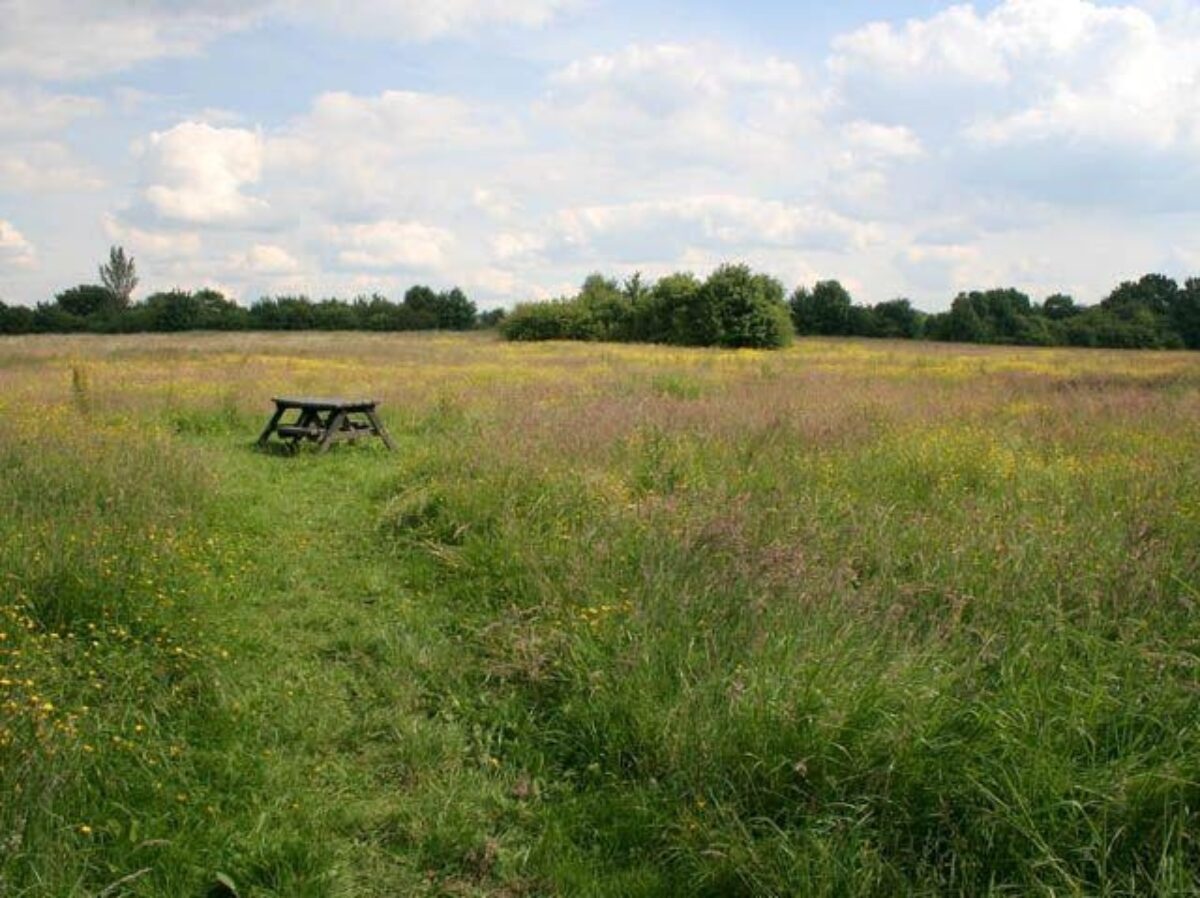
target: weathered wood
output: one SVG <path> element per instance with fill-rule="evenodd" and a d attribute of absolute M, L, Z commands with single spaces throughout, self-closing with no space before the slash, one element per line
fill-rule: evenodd
<path fill-rule="evenodd" d="M 365 411 L 370 423 L 374 434 L 381 437 L 388 449 L 394 451 L 397 447 L 390 435 L 382 423 L 374 407 Z"/>
<path fill-rule="evenodd" d="M 315 426 L 286 425 L 280 426 L 275 430 L 280 436 L 285 438 L 292 437 L 319 439 L 323 434 L 325 429 Z"/>
<path fill-rule="evenodd" d="M 346 411 L 335 411 L 325 431 L 318 444 L 317 451 L 319 455 L 326 452 L 331 444 L 337 432 L 346 420 Z"/>
<path fill-rule="evenodd" d="M 276 397 L 272 400 L 277 404 L 289 408 L 301 408 L 324 411 L 336 411 L 365 410 L 369 408 L 373 408 L 380 404 L 378 400 L 373 399 L 355 398 L 303 397 Z"/>
<path fill-rule="evenodd" d="M 275 430 L 287 407 L 277 405 L 276 410 L 258 439 L 258 444 L 260 447 L 266 445 L 271 435 Z"/>
<path fill-rule="evenodd" d="M 353 441 L 368 436 L 379 436 L 390 450 L 397 448 L 380 420 L 376 410 L 377 400 L 294 397 L 274 397 L 276 409 L 257 444 L 264 447 L 273 433 L 279 436 L 293 451 L 297 450 L 301 441 L 317 442 L 317 453 L 324 453 L 333 442 Z M 293 423 L 279 424 L 284 415 L 294 409 L 299 413 L 297 418 Z"/>

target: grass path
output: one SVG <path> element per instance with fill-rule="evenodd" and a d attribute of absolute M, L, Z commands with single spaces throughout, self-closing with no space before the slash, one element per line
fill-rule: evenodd
<path fill-rule="evenodd" d="M 431 883 L 413 863 L 420 854 L 408 841 L 414 772 L 447 767 L 443 756 L 459 736 L 447 722 L 430 719 L 419 707 L 417 671 L 429 654 L 447 649 L 436 604 L 406 587 L 402 564 L 387 553 L 376 532 L 378 503 L 397 481 L 396 457 L 358 447 L 324 456 L 275 457 L 247 451 L 222 451 L 214 459 L 222 484 L 212 527 L 216 539 L 240 546 L 238 571 L 221 586 L 226 599 L 207 606 L 202 628 L 231 654 L 219 681 L 228 707 L 240 722 L 233 750 L 246 758 L 257 755 L 263 789 L 257 797 L 258 856 L 276 858 L 256 870 L 238 871 L 268 893 L 297 895 L 409 893 Z"/>

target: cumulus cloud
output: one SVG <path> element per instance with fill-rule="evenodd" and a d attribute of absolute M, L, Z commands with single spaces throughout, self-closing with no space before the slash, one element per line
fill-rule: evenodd
<path fill-rule="evenodd" d="M 27 141 L 0 145 L 0 189 L 21 193 L 37 194 L 60 192 L 92 191 L 104 186 L 104 180 L 85 162 L 78 159 L 66 145 L 55 141 Z"/>
<path fill-rule="evenodd" d="M 12 72 L 44 79 L 76 79 L 120 71 L 138 63 L 166 57 L 194 55 L 217 36 L 246 27 L 265 11 L 267 3 L 253 0 L 189 0 L 188 4 L 169 0 L 143 0 L 137 3 L 115 3 L 96 0 L 0 0 L 0 72 Z"/>
<path fill-rule="evenodd" d="M 6 265 L 21 268 L 33 267 L 36 263 L 36 249 L 30 241 L 8 221 L 0 219 L 0 260 Z"/>
<path fill-rule="evenodd" d="M 815 206 L 792 206 L 781 202 L 734 195 L 713 195 L 564 210 L 558 217 L 558 223 L 568 244 L 619 243 L 631 252 L 638 247 L 661 249 L 664 240 L 684 246 L 719 246 L 736 252 L 746 248 L 766 246 L 835 250 L 865 245 L 877 237 L 875 229 Z"/>
<path fill-rule="evenodd" d="M 813 130 L 821 101 L 817 89 L 809 85 L 797 64 L 774 57 L 750 57 L 716 45 L 686 44 L 633 45 L 617 53 L 593 56 L 570 64 L 551 76 L 549 91 L 541 107 L 546 119 L 600 145 L 629 147 L 642 152 L 653 149 L 660 164 L 668 154 L 701 160 L 739 160 L 788 155 L 794 142 Z"/>
<path fill-rule="evenodd" d="M 245 251 L 235 252 L 229 257 L 228 265 L 239 272 L 260 275 L 287 275 L 297 273 L 302 267 L 300 262 L 285 248 L 272 244 L 255 244 Z"/>
<path fill-rule="evenodd" d="M 130 224 L 113 214 L 105 214 L 102 219 L 103 230 L 109 239 L 124 246 L 135 257 L 146 255 L 156 260 L 171 261 L 193 258 L 202 251 L 202 242 L 198 233 L 186 231 L 159 231 L 140 228 Z"/>
<path fill-rule="evenodd" d="M 331 239 L 339 247 L 338 260 L 343 266 L 373 269 L 439 269 L 446 263 L 447 253 L 454 244 L 454 236 L 448 230 L 414 221 L 382 220 L 363 224 L 334 226 L 330 230 Z"/>
<path fill-rule="evenodd" d="M 116 3 L 99 0 L 0 0 L 0 73 L 10 72 L 43 79 L 79 79 L 116 72 L 153 60 L 197 55 L 216 39 L 266 21 L 297 22 L 404 42 L 423 41 L 504 25 L 538 28 L 578 5 L 577 0 L 405 0 L 402 4 L 385 0 L 193 0 L 144 0 Z"/>
<path fill-rule="evenodd" d="M 443 208 L 450 202 L 471 203 L 469 188 L 461 182 L 461 171 L 479 166 L 482 154 L 515 144 L 519 139 L 519 127 L 510 117 L 455 97 L 408 91 L 386 91 L 376 96 L 361 96 L 339 91 L 318 95 L 308 112 L 290 122 L 266 143 L 267 161 L 276 178 L 289 183 L 301 180 L 314 186 L 314 200 L 327 211 L 369 217 L 397 207 Z"/>
<path fill-rule="evenodd" d="M 0 137 L 21 136 L 56 132 L 77 119 L 100 114 L 105 109 L 105 103 L 97 98 L 64 94 L 50 93 L 40 89 L 7 87 L 0 86 Z"/>
<path fill-rule="evenodd" d="M 291 15 L 305 20 L 332 23 L 341 29 L 404 41 L 428 40 L 500 25 L 513 25 L 531 28 L 542 26 L 564 13 L 579 6 L 579 0 L 408 0 L 400 4 L 386 0 L 304 0 L 285 4 Z"/>
<path fill-rule="evenodd" d="M 142 149 L 143 176 L 148 185 L 144 191 L 144 197 L 156 213 L 165 219 L 194 224 L 213 224 L 246 221 L 267 208 L 264 201 L 243 192 L 245 188 L 258 182 L 262 174 L 263 140 L 258 132 L 235 128 L 218 128 L 199 122 L 184 122 L 164 132 L 154 132 Z"/>
<path fill-rule="evenodd" d="M 984 15 L 971 6 L 955 6 L 933 16 L 898 26 L 883 22 L 870 24 L 838 39 L 829 64 L 850 104 L 888 106 L 927 124 L 934 116 L 972 140 L 995 145 L 1057 140 L 1124 144 L 1144 149 L 1200 146 L 1200 30 L 1192 19 L 1165 25 L 1138 5 L 1110 6 L 1084 0 L 1006 0 Z M 923 97 L 925 113 L 903 101 Z"/>

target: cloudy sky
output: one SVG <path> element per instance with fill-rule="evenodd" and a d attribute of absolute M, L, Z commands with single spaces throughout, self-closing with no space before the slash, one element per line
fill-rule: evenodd
<path fill-rule="evenodd" d="M 1118 281 L 1149 271 L 1200 275 L 1200 2 L 1023 0 L 955 5 L 919 0 L 225 0 L 0 0 L 0 300 L 30 305 L 71 284 L 90 281 L 109 244 L 120 243 L 136 256 L 146 289 L 215 286 L 246 302 L 266 293 L 352 294 L 377 290 L 397 297 L 413 282 L 463 286 L 484 308 L 569 291 L 590 271 L 659 274 L 740 259 L 794 284 L 836 276 L 864 302 L 907 296 L 924 309 L 943 309 L 958 289 L 1012 284 L 1039 296 L 1062 289 L 1094 302 Z"/>

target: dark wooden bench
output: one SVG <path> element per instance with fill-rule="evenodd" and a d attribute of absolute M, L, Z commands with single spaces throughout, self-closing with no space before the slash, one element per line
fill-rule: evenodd
<path fill-rule="evenodd" d="M 394 450 L 395 444 L 377 415 L 378 400 L 299 397 L 274 397 L 275 411 L 258 440 L 259 447 L 267 446 L 273 434 L 286 442 L 294 452 L 302 440 L 318 443 L 318 452 L 325 452 L 333 442 L 350 441 L 369 436 L 379 436 L 388 448 Z M 292 410 L 298 411 L 297 419 L 289 423 L 283 423 L 284 414 Z"/>

